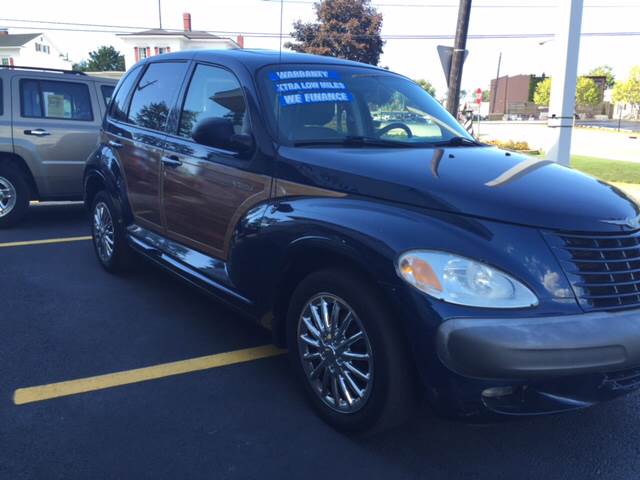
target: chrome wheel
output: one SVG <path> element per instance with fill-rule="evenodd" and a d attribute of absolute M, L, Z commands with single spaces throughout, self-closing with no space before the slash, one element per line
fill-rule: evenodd
<path fill-rule="evenodd" d="M 15 208 L 17 200 L 17 192 L 15 187 L 9 180 L 4 177 L 0 176 L 0 218 L 1 218 L 9 214 Z"/>
<path fill-rule="evenodd" d="M 313 297 L 305 306 L 298 322 L 297 335 L 299 355 L 308 380 L 314 391 L 327 406 L 341 413 L 353 413 L 361 409 L 366 403 L 372 389 L 374 368 L 371 344 L 361 321 L 351 307 L 343 300 L 329 293 L 320 293 Z"/>
<path fill-rule="evenodd" d="M 103 202 L 100 202 L 95 205 L 93 220 L 93 234 L 94 240 L 99 257 L 103 262 L 108 263 L 112 257 L 114 249 L 114 227 L 111 215 L 107 205 Z"/>

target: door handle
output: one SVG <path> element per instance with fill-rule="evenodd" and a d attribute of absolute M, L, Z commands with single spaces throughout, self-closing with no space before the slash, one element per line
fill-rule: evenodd
<path fill-rule="evenodd" d="M 40 128 L 36 128 L 38 129 L 30 129 L 24 130 L 24 134 L 27 135 L 31 135 L 35 136 L 42 137 L 50 135 L 50 132 Z"/>
<path fill-rule="evenodd" d="M 115 140 L 111 140 L 108 142 L 109 146 L 110 146 L 117 149 L 122 148 L 123 144 L 120 142 Z"/>
<path fill-rule="evenodd" d="M 172 168 L 176 168 L 182 165 L 182 162 L 177 155 L 169 155 L 167 156 L 163 156 L 161 159 L 163 164 L 168 167 Z"/>

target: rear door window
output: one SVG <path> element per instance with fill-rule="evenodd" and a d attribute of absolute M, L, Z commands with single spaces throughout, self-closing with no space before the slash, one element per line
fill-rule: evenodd
<path fill-rule="evenodd" d="M 188 65 L 187 63 L 169 62 L 151 63 L 134 90 L 128 114 L 127 121 L 132 124 L 158 131 L 165 131 L 168 116 L 178 91 L 182 84 Z"/>
<path fill-rule="evenodd" d="M 20 80 L 21 113 L 23 117 L 86 121 L 93 121 L 93 115 L 90 95 L 88 85 L 81 83 L 28 79 Z"/>
<path fill-rule="evenodd" d="M 108 106 L 112 98 L 114 90 L 115 87 L 110 85 L 102 85 L 101 88 L 101 93 L 103 97 L 105 105 L 107 105 Z"/>
<path fill-rule="evenodd" d="M 137 66 L 130 70 L 120 81 L 117 86 L 117 90 L 109 111 L 109 116 L 117 120 L 124 121 L 126 120 L 127 105 L 127 100 L 137 78 L 141 68 L 141 66 Z"/>
<path fill-rule="evenodd" d="M 192 77 L 181 113 L 178 134 L 187 138 L 191 138 L 194 127 L 200 122 L 209 118 L 225 118 L 231 120 L 236 134 L 245 133 L 248 129 L 245 102 L 240 84 L 233 74 L 222 68 L 205 65 L 198 65 Z"/>

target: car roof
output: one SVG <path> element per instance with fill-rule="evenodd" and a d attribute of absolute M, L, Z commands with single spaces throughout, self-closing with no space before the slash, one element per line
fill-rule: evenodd
<path fill-rule="evenodd" d="M 149 57 L 145 62 L 152 62 L 167 59 L 192 59 L 224 64 L 231 62 L 244 65 L 249 70 L 254 72 L 267 65 L 284 64 L 313 64 L 355 66 L 383 70 L 378 67 L 358 62 L 338 58 L 285 51 L 280 52 L 275 50 L 247 49 L 209 50 L 189 50 Z"/>
<path fill-rule="evenodd" d="M 44 68 L 17 66 L 0 66 L 0 75 L 6 76 L 19 75 L 27 77 L 31 75 L 38 78 L 47 77 L 56 80 L 90 81 L 92 82 L 96 81 L 102 83 L 116 85 L 119 80 L 106 77 L 89 75 L 79 72 L 67 70 L 63 70 Z"/>

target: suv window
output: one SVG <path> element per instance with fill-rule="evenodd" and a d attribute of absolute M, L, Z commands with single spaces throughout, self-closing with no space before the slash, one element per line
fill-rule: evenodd
<path fill-rule="evenodd" d="M 161 131 L 165 130 L 167 119 L 175 96 L 181 85 L 187 69 L 187 63 L 167 62 L 153 63 L 149 65 L 134 91 L 129 110 L 127 121 L 132 124 L 151 129 Z"/>
<path fill-rule="evenodd" d="M 101 92 L 106 106 L 108 106 L 112 98 L 115 87 L 110 85 L 102 85 L 101 88 Z"/>
<path fill-rule="evenodd" d="M 236 133 L 242 133 L 247 131 L 245 108 L 245 102 L 239 82 L 233 74 L 221 68 L 204 65 L 198 65 L 192 77 L 181 113 L 178 134 L 183 137 L 192 138 L 192 132 L 195 126 L 202 120 L 214 117 L 231 119 Z"/>
<path fill-rule="evenodd" d="M 26 79 L 20 81 L 21 113 L 23 117 L 61 119 L 85 121 L 93 121 L 93 115 L 89 90 L 86 84 L 79 83 Z"/>
<path fill-rule="evenodd" d="M 3 99 L 4 101 L 3 92 L 3 82 L 1 78 L 0 80 L 0 115 L 3 115 Z"/>
<path fill-rule="evenodd" d="M 142 66 L 137 66 L 128 71 L 116 86 L 117 90 L 109 111 L 110 116 L 118 120 L 125 121 L 126 119 L 127 99 Z"/>

